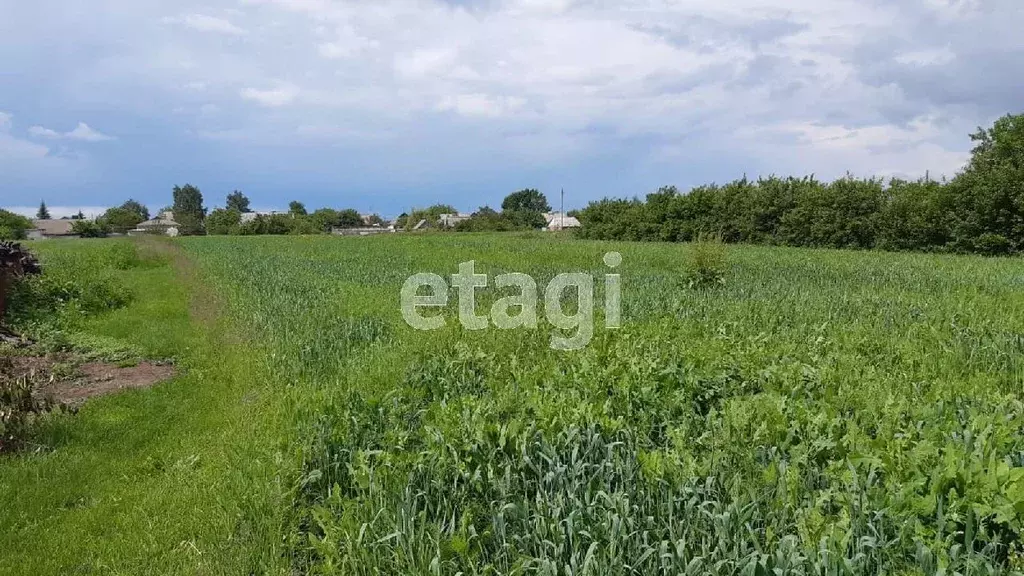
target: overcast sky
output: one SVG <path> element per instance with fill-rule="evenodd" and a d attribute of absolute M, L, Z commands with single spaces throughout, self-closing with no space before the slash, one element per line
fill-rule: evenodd
<path fill-rule="evenodd" d="M 1024 2 L 1014 0 L 365 0 L 354 2 L 326 0 L 0 0 L 0 206 L 36 206 L 40 199 L 63 209 L 117 204 L 132 196 L 156 209 L 169 203 L 173 184 L 199 185 L 210 208 L 223 205 L 225 194 L 238 187 L 260 208 L 282 207 L 295 198 L 309 206 L 353 207 L 390 214 L 441 201 L 469 211 L 522 187 L 538 187 L 554 200 L 562 186 L 571 207 L 606 196 L 639 196 L 665 184 L 687 186 L 760 174 L 893 175 L 955 174 L 967 157 L 972 129 L 1024 107 Z"/>

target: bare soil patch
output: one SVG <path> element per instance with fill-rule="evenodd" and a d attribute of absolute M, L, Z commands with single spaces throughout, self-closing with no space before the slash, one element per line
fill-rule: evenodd
<path fill-rule="evenodd" d="M 176 369 L 170 364 L 143 361 L 131 366 L 125 366 L 104 362 L 90 362 L 74 366 L 71 358 L 58 356 L 42 357 L 16 357 L 11 359 L 10 368 L 13 372 L 10 376 L 15 379 L 25 378 L 34 383 L 34 394 L 69 407 L 78 407 L 91 397 L 115 393 L 128 389 L 146 388 L 170 379 L 176 375 Z"/>

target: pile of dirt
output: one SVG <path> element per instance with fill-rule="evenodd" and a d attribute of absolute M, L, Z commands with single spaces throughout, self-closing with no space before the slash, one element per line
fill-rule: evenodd
<path fill-rule="evenodd" d="M 35 393 L 63 405 L 78 407 L 89 398 L 135 388 L 146 388 L 175 377 L 176 371 L 172 365 L 164 363 L 141 362 L 131 366 L 122 366 L 105 362 L 91 362 L 75 365 L 68 358 L 57 356 L 40 357 L 18 357 L 10 358 L 14 373 L 10 375 L 14 378 L 27 377 L 30 382 L 36 383 Z"/>

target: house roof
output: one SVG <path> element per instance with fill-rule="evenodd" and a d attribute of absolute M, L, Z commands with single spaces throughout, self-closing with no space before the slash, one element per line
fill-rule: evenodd
<path fill-rule="evenodd" d="M 581 227 L 581 224 L 577 218 L 566 215 L 564 217 L 559 213 L 555 213 L 547 214 L 548 218 L 548 228 L 566 228 Z"/>
<path fill-rule="evenodd" d="M 160 217 L 148 220 L 143 222 L 138 225 L 138 228 L 144 229 L 144 228 L 167 227 L 177 227 L 180 225 L 175 221 L 173 219 L 173 214 L 169 212 L 164 212 Z"/>
<path fill-rule="evenodd" d="M 33 226 L 47 236 L 62 236 L 73 235 L 72 228 L 74 220 L 48 219 L 37 219 L 33 221 Z"/>

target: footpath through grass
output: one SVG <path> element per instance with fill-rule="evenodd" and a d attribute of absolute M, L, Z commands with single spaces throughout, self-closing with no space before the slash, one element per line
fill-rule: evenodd
<path fill-rule="evenodd" d="M 36 243 L 31 246 L 51 272 L 73 282 L 75 274 L 104 274 L 133 296 L 129 306 L 76 322 L 69 340 L 101 347 L 134 347 L 150 358 L 174 358 L 182 375 L 151 389 L 136 390 L 90 400 L 77 415 L 56 415 L 45 422 L 34 442 L 42 447 L 39 452 L 0 457 L 0 574 L 240 574 L 273 567 L 280 560 L 273 496 L 277 493 L 268 431 L 274 416 L 259 391 L 268 384 L 266 368 L 247 342 L 238 338 L 220 316 L 220 304 L 176 247 L 167 243 L 146 243 L 138 248 L 140 259 L 115 267 L 111 256 L 135 251 L 127 239 L 105 241 Z"/>

